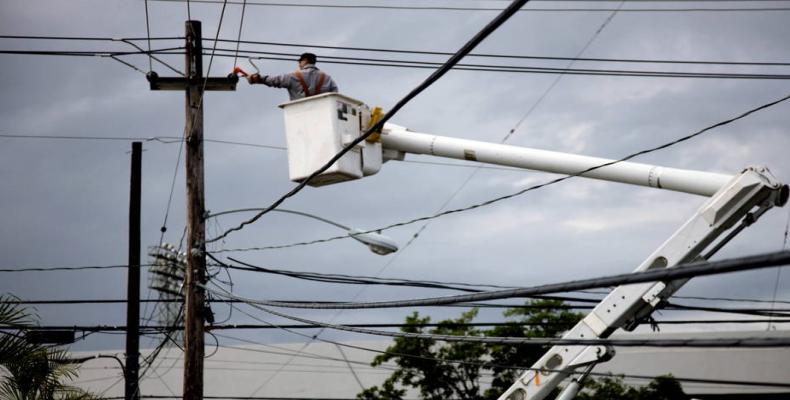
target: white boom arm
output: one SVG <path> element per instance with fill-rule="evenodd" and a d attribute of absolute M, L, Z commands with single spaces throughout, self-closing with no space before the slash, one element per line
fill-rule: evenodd
<path fill-rule="evenodd" d="M 659 268 L 670 268 L 679 264 L 709 257 L 715 250 L 703 255 L 704 251 L 725 231 L 741 220 L 747 226 L 773 205 L 783 206 L 788 196 L 788 188 L 774 179 L 767 169 L 751 167 L 734 176 L 675 169 L 628 162 L 622 162 L 581 175 L 586 177 L 665 189 L 707 196 L 711 196 L 691 218 L 637 268 L 636 272 Z M 382 133 L 381 142 L 385 151 L 434 155 L 571 175 L 611 161 L 603 159 L 410 132 L 399 126 L 387 125 Z M 668 298 L 688 280 L 645 283 L 617 287 L 581 321 L 564 335 L 565 339 L 606 338 L 619 328 L 632 329 L 663 300 Z M 504 393 L 498 400 L 538 400 L 544 398 L 575 370 L 582 367 L 590 367 L 613 356 L 613 349 L 602 346 L 554 346 Z M 718 244 L 731 239 L 734 233 Z"/>
<path fill-rule="evenodd" d="M 695 194 L 710 197 L 690 219 L 638 267 L 636 271 L 673 267 L 686 262 L 708 258 L 739 232 L 773 206 L 782 206 L 787 201 L 788 187 L 775 180 L 766 168 L 751 167 L 734 176 L 669 168 L 629 162 L 616 162 L 612 160 L 411 132 L 397 125 L 386 123 L 378 141 L 375 136 L 359 143 L 342 157 L 308 183 L 313 186 L 327 185 L 376 174 L 385 160 L 403 159 L 405 153 L 426 154 L 568 175 L 573 175 Z M 290 179 L 297 182 L 305 179 L 361 134 L 379 116 L 360 101 L 337 93 L 328 93 L 283 104 L 288 152 Z M 562 338 L 606 338 L 619 328 L 632 329 L 657 306 L 682 286 L 687 280 L 621 286 L 615 289 L 580 322 L 565 334 Z M 603 346 L 554 346 L 501 396 L 500 400 L 536 400 L 544 398 L 576 369 L 584 367 L 587 374 L 598 363 L 613 356 L 613 350 Z M 569 386 L 562 397 L 573 397 L 580 384 Z M 714 244 L 719 236 L 740 221 L 740 225 Z M 609 163 L 613 164 L 583 173 L 589 169 Z"/>
<path fill-rule="evenodd" d="M 500 144 L 446 137 L 408 131 L 406 128 L 391 124 L 386 124 L 381 137 L 383 148 L 416 154 L 427 154 L 442 157 L 473 161 L 568 175 L 572 175 L 596 166 L 612 162 L 614 160 Z M 584 177 L 658 188 L 706 196 L 711 196 L 730 180 L 732 176 L 714 173 L 677 169 L 630 162 L 621 162 L 583 174 Z"/>

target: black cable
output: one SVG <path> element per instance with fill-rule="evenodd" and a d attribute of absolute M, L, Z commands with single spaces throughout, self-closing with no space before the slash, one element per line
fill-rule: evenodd
<path fill-rule="evenodd" d="M 337 342 L 320 338 L 316 339 L 326 343 L 335 344 L 346 347 L 369 352 L 397 357 L 430 361 L 451 364 L 469 366 L 474 366 L 489 369 L 495 368 L 517 370 L 536 370 L 533 368 L 520 366 L 504 365 L 500 365 L 491 363 L 460 361 L 437 358 L 405 353 L 401 353 L 378 350 L 366 347 Z M 753 381 L 735 381 L 713 380 L 674 377 L 681 382 L 707 383 L 720 384 L 732 384 L 750 386 L 761 386 L 761 384 Z M 655 377 L 640 375 L 619 375 L 627 378 L 653 380 Z M 790 384 L 778 383 L 767 383 L 767 386 L 790 387 Z M 265 345 L 265 344 L 244 339 L 236 338 L 234 339 L 253 344 Z M 591 375 L 608 377 L 612 374 L 600 373 L 591 373 Z M 261 350 L 253 349 L 248 349 L 237 347 L 231 347 L 235 349 L 251 351 L 255 352 Z M 287 329 L 282 330 L 296 335 L 303 336 L 301 333 L 292 331 Z M 558 372 L 557 370 L 544 369 L 541 371 Z M 266 322 L 256 317 L 246 314 L 261 322 Z M 269 325 L 277 325 L 266 323 Z"/>
<path fill-rule="evenodd" d="M 575 323 L 549 322 L 538 322 L 534 323 L 515 321 L 500 322 L 440 323 L 419 323 L 415 324 L 399 323 L 355 323 L 341 324 L 348 327 L 371 328 L 399 328 L 412 327 L 433 328 L 442 326 L 461 327 L 489 327 L 512 326 L 531 326 L 572 327 Z M 771 321 L 775 323 L 790 323 L 790 314 L 786 318 L 760 319 L 711 319 L 655 320 L 655 324 L 676 325 L 737 324 L 764 323 Z M 322 329 L 322 325 L 301 323 L 303 324 L 285 324 L 274 327 L 270 325 L 250 324 L 220 324 L 207 326 L 205 331 L 248 330 L 262 330 L 286 328 L 291 329 Z M 80 325 L 54 325 L 52 326 L 37 326 L 32 330 L 49 331 L 102 332 L 106 333 L 115 332 L 128 332 L 127 326 L 104 325 L 90 326 Z M 147 334 L 160 333 L 170 330 L 184 330 L 183 326 L 151 325 L 139 326 L 140 331 Z M 0 326 L 0 333 L 6 333 L 5 330 L 19 330 L 18 326 Z"/>
<path fill-rule="evenodd" d="M 790 79 L 790 75 L 784 74 L 762 74 L 728 73 L 684 72 L 664 71 L 626 70 L 594 69 L 551 67 L 519 66 L 474 64 L 459 64 L 452 69 L 458 71 L 493 72 L 543 74 L 634 77 L 714 79 L 762 79 L 783 80 Z M 322 58 L 322 63 L 359 66 L 432 69 L 442 64 L 436 62 L 369 59 L 346 57 L 327 56 Z M 266 60 L 285 61 L 293 61 L 288 57 L 255 56 L 250 58 Z M 216 54 L 221 57 L 236 57 L 236 55 L 226 54 Z M 241 51 L 246 54 L 259 54 L 264 52 Z M 217 48 L 218 51 L 233 52 L 232 49 Z M 360 60 L 358 61 L 342 61 L 344 60 Z"/>
<path fill-rule="evenodd" d="M 547 284 L 524 288 L 502 290 L 478 293 L 400 301 L 388 301 L 346 304 L 342 303 L 315 303 L 277 302 L 242 298 L 226 292 L 219 295 L 225 298 L 233 298 L 246 301 L 251 304 L 259 304 L 276 307 L 315 309 L 362 309 L 424 306 L 476 301 L 493 300 L 536 295 L 629 284 L 675 280 L 703 276 L 781 266 L 790 263 L 790 250 L 715 261 L 702 261 L 683 264 L 670 268 L 614 275 L 598 278 L 586 279 L 553 284 Z"/>
<path fill-rule="evenodd" d="M 108 57 L 118 62 L 131 68 L 136 71 L 141 73 L 145 75 L 146 73 L 147 72 L 143 71 L 132 64 L 128 62 L 122 60 L 116 57 L 116 56 L 111 55 Z"/>
<path fill-rule="evenodd" d="M 395 223 L 382 227 L 361 232 L 357 234 L 376 233 L 397 227 L 409 225 L 418 222 L 439 218 L 444 216 L 468 211 L 483 207 L 553 185 L 594 171 L 650 153 L 664 149 L 689 140 L 715 128 L 730 124 L 754 113 L 790 99 L 790 95 L 781 98 L 751 109 L 739 115 L 706 127 L 693 133 L 664 144 L 636 152 L 619 159 L 594 166 L 573 174 L 564 176 L 539 184 L 534 185 L 510 194 L 498 197 L 464 207 L 449 210 L 427 216 L 420 217 L 405 221 Z M 323 243 L 348 238 L 346 235 L 308 241 L 269 247 L 278 249 Z M 244 225 L 254 222 L 261 214 L 256 218 L 246 221 L 239 226 L 227 231 L 221 236 L 209 241 L 219 240 L 234 230 L 240 230 Z M 289 195 L 285 195 L 265 210 L 275 208 Z M 334 163 L 337 159 L 333 158 L 330 162 Z M 364 139 L 364 135 L 357 139 Z M 317 173 L 323 172 L 320 169 Z M 296 188 L 304 187 L 301 185 Z"/>
<path fill-rule="evenodd" d="M 234 68 L 236 65 L 239 51 L 239 47 L 241 42 L 241 38 L 243 26 L 247 0 L 243 0 L 239 29 L 237 40 L 236 47 L 233 64 Z M 216 47 L 216 43 L 215 41 L 214 47 Z"/>
<path fill-rule="evenodd" d="M 460 64 L 452 69 L 459 71 L 520 73 L 598 76 L 637 77 L 668 78 L 718 79 L 748 79 L 771 80 L 785 80 L 790 79 L 790 75 L 786 74 L 723 73 L 629 70 L 593 69 L 523 66 L 472 64 Z M 132 52 L 67 51 L 59 50 L 0 50 L 0 54 L 24 55 L 61 56 L 92 57 L 105 57 L 112 58 L 137 71 L 143 72 L 134 66 L 117 58 L 119 56 L 144 54 L 160 62 L 153 54 L 183 55 L 179 48 L 164 49 L 148 52 L 144 51 Z M 323 63 L 359 66 L 430 69 L 442 64 L 434 62 L 389 60 L 326 56 Z M 234 52 L 234 54 L 214 54 L 218 57 L 238 57 L 239 53 L 231 49 L 215 48 L 219 51 Z M 267 60 L 284 61 L 291 61 L 292 58 L 256 56 L 251 58 Z M 245 54 L 257 54 L 270 52 L 240 51 Z M 343 59 L 352 60 L 370 60 L 370 62 L 360 61 L 338 61 Z"/>
<path fill-rule="evenodd" d="M 71 266 L 49 267 L 27 267 L 15 269 L 16 268 L 0 268 L 0 272 L 39 272 L 62 271 L 88 270 L 107 269 L 128 268 L 128 265 L 99 265 L 95 266 Z M 140 267 L 149 267 L 153 264 L 141 264 Z"/>
<path fill-rule="evenodd" d="M 790 346 L 790 338 L 786 337 L 770 338 L 749 337 L 737 338 L 673 339 L 560 339 L 545 337 L 504 337 L 453 335 L 417 333 L 409 332 L 393 332 L 362 328 L 357 328 L 344 325 L 324 323 L 279 312 L 254 303 L 248 303 L 248 305 L 275 316 L 303 323 L 320 325 L 325 328 L 356 333 L 386 337 L 436 340 L 450 342 L 516 345 L 555 346 L 572 346 L 576 345 L 591 346 L 608 345 L 618 347 L 695 347 L 708 348 L 753 347 L 757 348 L 768 347 L 785 347 Z"/>
<path fill-rule="evenodd" d="M 177 51 L 183 49 L 183 47 L 169 47 L 148 51 L 143 50 L 135 51 L 90 51 L 68 50 L 16 50 L 4 49 L 0 50 L 0 54 L 23 55 L 67 56 L 101 57 L 140 55 L 167 54 L 184 54 Z"/>
<path fill-rule="evenodd" d="M 652 59 L 628 59 L 606 58 L 571 57 L 497 54 L 480 53 L 469 53 L 467 57 L 518 59 L 597 62 L 626 63 L 688 64 L 707 65 L 771 66 L 790 66 L 790 62 L 762 62 L 728 61 L 680 60 Z M 322 45 L 298 43 L 267 42 L 259 41 L 221 39 L 217 38 L 218 42 L 262 45 L 303 48 L 311 48 L 335 50 L 344 50 L 364 52 L 375 52 L 424 55 L 451 56 L 451 52 L 411 50 Z M 89 37 L 52 36 L 0 35 L 0 39 L 58 40 L 75 41 L 93 41 L 130 42 L 147 40 L 149 38 L 129 38 Z M 151 37 L 150 40 L 183 40 L 183 37 Z M 273 53 L 259 52 L 266 54 L 292 55 L 296 53 Z M 330 56 L 325 54 L 322 59 Z M 204 40 L 214 40 L 209 37 Z M 257 53 L 250 51 L 245 51 L 249 53 Z"/>
<path fill-rule="evenodd" d="M 374 353 L 406 358 L 438 362 L 450 364 L 474 366 L 490 369 L 495 368 L 518 370 L 535 370 L 534 368 L 522 366 L 503 365 L 495 364 L 488 362 L 475 362 L 451 360 L 404 353 L 392 352 L 373 349 L 367 347 L 338 342 L 316 337 L 315 339 L 326 343 L 339 345 L 345 347 Z M 735 381 L 709 380 L 690 378 L 680 378 L 676 377 L 675 379 L 682 382 L 708 383 L 721 384 L 742 384 L 748 386 L 762 386 L 758 383 L 753 381 Z M 640 375 L 620 375 L 629 378 L 653 380 L 655 377 Z M 247 313 L 244 313 L 257 321 L 276 327 L 277 325 L 273 324 Z M 266 344 L 244 339 L 236 338 L 234 339 L 254 344 L 266 346 L 271 346 Z M 303 334 L 281 327 L 281 330 L 299 336 L 304 336 Z M 790 384 L 783 384 L 769 383 L 764 386 L 780 385 L 783 387 L 790 387 Z M 233 347 L 234 349 L 252 351 L 257 352 L 262 350 Z M 591 375 L 602 376 L 611 376 L 610 374 L 598 373 L 591 373 Z M 553 370 L 542 368 L 543 371 L 557 372 L 557 370 Z M 217 336 L 228 337 L 222 335 Z"/>
<path fill-rule="evenodd" d="M 219 260 L 210 253 L 206 253 L 208 257 L 226 268 L 285 276 L 312 281 L 343 284 L 382 285 L 454 290 L 475 293 L 484 292 L 481 288 L 514 289 L 522 287 L 484 284 L 474 284 L 459 282 L 446 282 L 358 276 L 339 274 L 324 274 L 312 272 L 301 272 L 264 268 L 230 258 L 234 261 L 245 265 L 241 267 L 225 263 Z M 710 311 L 764 316 L 769 315 L 774 311 L 781 312 L 790 312 L 789 310 L 761 309 L 745 309 L 701 307 L 671 303 L 666 303 L 664 309 L 675 310 L 700 311 Z M 687 296 L 672 296 L 676 299 L 718 301 L 772 303 L 779 303 L 790 304 L 790 301 L 779 301 L 752 299 L 742 299 L 715 297 Z M 599 304 L 601 299 L 585 298 L 562 296 L 555 296 L 537 295 L 530 298 Z M 563 305 L 556 308 L 577 309 L 589 308 L 584 306 L 572 305 Z M 534 308 L 554 308 L 550 307 L 538 306 Z M 531 307 L 527 305 L 522 307 Z"/>
<path fill-rule="evenodd" d="M 144 5 L 145 3 L 145 16 L 147 39 L 149 53 L 150 53 L 151 49 L 150 29 L 149 16 L 148 4 L 148 0 L 145 0 Z M 149 72 L 153 72 L 153 68 L 152 65 L 153 61 L 149 54 Z"/>
<path fill-rule="evenodd" d="M 521 55 L 494 54 L 488 53 L 470 53 L 468 57 L 538 60 L 549 61 L 572 61 L 595 62 L 628 63 L 684 64 L 697 65 L 728 65 L 751 66 L 790 66 L 789 62 L 757 62 L 723 61 L 685 60 L 643 59 L 633 59 L 575 57 Z M 333 50 L 344 50 L 360 52 L 372 52 L 421 55 L 450 56 L 454 53 L 449 52 L 378 48 L 320 45 L 313 44 L 295 43 L 269 42 L 244 40 L 239 43 L 281 47 L 311 48 Z M 219 42 L 236 43 L 236 41 L 227 39 L 218 39 Z M 322 60 L 330 55 L 321 55 Z M 280 55 L 289 55 L 292 53 L 285 53 Z"/>
<path fill-rule="evenodd" d="M 348 9 L 406 10 L 419 11 L 502 11 L 507 9 L 487 7 L 466 7 L 444 6 L 400 6 L 378 5 L 362 5 L 307 3 L 260 2 L 250 1 L 250 5 L 259 6 L 282 7 L 313 8 Z M 738 8 L 734 7 L 720 8 L 698 7 L 694 8 L 643 8 L 625 9 L 619 10 L 625 12 L 757 12 L 790 11 L 790 7 L 760 7 Z M 577 7 L 573 8 L 530 8 L 516 11 L 527 12 L 611 12 L 616 10 L 611 8 L 588 8 Z M 195 3 L 217 4 L 222 0 L 190 0 Z M 186 0 L 150 0 L 162 2 L 182 2 Z M 229 1 L 230 4 L 241 4 L 237 1 Z"/>
<path fill-rule="evenodd" d="M 0 138 L 37 139 L 68 140 L 95 140 L 100 141 L 104 140 L 109 141 L 135 141 L 156 142 L 164 144 L 182 143 L 182 138 L 175 136 L 136 137 L 89 136 L 71 136 L 49 135 L 33 135 L 11 134 L 4 134 L 0 133 Z M 215 139 L 204 139 L 204 142 L 262 148 L 277 150 L 286 150 L 286 147 L 261 144 Z"/>
<path fill-rule="evenodd" d="M 458 63 L 465 55 L 469 53 L 481 42 L 507 20 L 522 6 L 530 0 L 514 0 L 510 5 L 473 37 L 452 56 L 446 61 L 444 65 L 435 71 L 419 85 L 399 101 L 375 124 L 364 133 L 347 145 L 320 168 L 303 180 L 293 189 L 282 196 L 276 201 L 250 219 L 243 222 L 239 225 L 228 230 L 216 237 L 206 241 L 209 243 L 217 241 L 225 237 L 232 232 L 240 230 L 246 225 L 253 223 L 289 198 L 295 195 L 299 192 L 318 175 L 329 168 L 346 153 L 375 132 L 379 131 L 389 119 L 393 116 L 411 100 L 438 80 Z"/>

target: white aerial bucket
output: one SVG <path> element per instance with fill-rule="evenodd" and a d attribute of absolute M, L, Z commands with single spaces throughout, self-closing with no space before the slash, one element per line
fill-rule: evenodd
<path fill-rule="evenodd" d="M 284 112 L 289 170 L 289 179 L 299 183 L 322 166 L 346 146 L 362 134 L 367 127 L 370 119 L 370 111 L 363 102 L 338 93 L 327 93 L 285 103 L 280 105 Z M 321 186 L 356 179 L 377 173 L 382 163 L 381 143 L 363 141 L 348 152 L 324 172 L 312 180 L 308 185 Z"/>

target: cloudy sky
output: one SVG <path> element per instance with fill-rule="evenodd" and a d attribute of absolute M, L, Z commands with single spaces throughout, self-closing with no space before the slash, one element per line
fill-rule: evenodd
<path fill-rule="evenodd" d="M 352 240 L 279 250 L 234 253 L 235 258 L 262 266 L 305 271 L 525 286 L 632 271 L 703 203 L 703 197 L 603 182 L 574 179 L 506 201 L 431 221 L 412 244 L 395 255 L 379 257 Z M 789 94 L 787 80 L 658 78 L 554 75 L 453 70 L 404 108 L 392 121 L 417 131 L 499 143 L 513 127 L 507 144 L 613 158 L 665 143 Z M 130 141 L 52 140 L 0 137 L 0 259 L 3 268 L 109 265 L 126 263 Z M 626 9 L 684 7 L 675 3 L 625 4 L 620 12 L 547 12 L 529 8 L 570 7 L 567 3 L 537 2 L 516 15 L 478 47 L 477 53 L 571 57 L 605 58 L 763 62 L 790 62 L 790 12 L 633 12 Z M 184 128 L 183 93 L 150 91 L 143 74 L 108 58 L 0 55 L 0 134 L 117 137 L 180 136 Z M 369 229 L 487 200 L 555 178 L 539 172 L 471 168 L 467 163 L 410 155 L 406 161 L 451 162 L 457 166 L 404 162 L 388 162 L 379 174 L 358 181 L 304 190 L 282 207 L 307 212 L 359 228 Z M 454 52 L 496 14 L 490 11 L 473 11 L 271 7 L 247 6 L 241 39 L 262 42 Z M 789 136 L 790 103 L 783 103 L 681 144 L 637 159 L 641 162 L 732 174 L 751 164 L 767 165 L 780 180 L 790 180 Z M 136 0 L 0 2 L 0 35 L 146 38 L 145 2 Z M 214 143 L 205 143 L 206 207 L 212 211 L 266 206 L 295 185 L 287 180 L 287 158 L 284 150 Z M 205 94 L 205 138 L 284 147 L 285 139 L 280 104 L 288 99 L 285 91 L 240 83 L 237 91 Z M 241 49 L 294 53 L 311 50 L 319 54 L 319 66 L 336 80 L 342 93 L 386 110 L 428 75 L 430 70 L 321 63 L 320 56 L 373 57 L 443 62 L 441 57 L 362 53 L 338 50 L 250 45 Z M 179 243 L 185 220 L 183 162 L 178 167 L 172 204 L 166 213 L 180 146 L 148 141 L 143 156 L 143 245 L 157 245 L 163 220 L 168 215 L 165 241 Z M 109 299 L 125 297 L 125 270 L 1 273 L 0 291 L 28 299 Z M 247 297 L 308 300 L 397 299 L 449 294 L 435 290 L 328 285 L 234 271 L 235 292 Z M 271 214 L 213 247 L 217 249 L 284 244 L 338 235 L 337 228 L 293 215 Z M 677 294 L 688 296 L 723 296 L 771 300 L 777 276 L 776 269 L 693 280 Z M 788 209 L 774 209 L 728 245 L 717 258 L 781 250 Z M 38 306 L 43 325 L 125 324 L 123 306 Z M 788 66 L 750 66 L 575 63 L 576 68 L 788 74 Z M 188 14 L 184 2 L 149 2 L 151 37 L 181 37 Z M 0 40 L 2 50 L 55 50 L 128 51 L 122 42 Z M 335 322 L 401 322 L 408 309 L 367 312 L 303 312 L 304 317 Z M 191 17 L 203 22 L 204 38 L 216 36 L 222 6 L 193 3 Z M 122 337 L 96 334 L 73 346 L 84 351 L 122 348 Z M 237 38 L 242 6 L 230 4 L 224 13 L 219 38 Z M 303 338 L 268 331 L 233 333 L 258 342 L 299 341 Z M 468 62 L 564 67 L 568 62 L 479 58 Z M 403 246 L 423 225 L 414 224 L 383 232 Z M 503 7 L 500 1 L 433 0 L 436 6 Z M 265 74 L 294 70 L 295 61 L 258 61 Z M 215 57 L 210 74 L 221 77 L 232 70 L 233 58 Z M 224 217 L 207 225 L 212 238 L 245 215 Z M 790 272 L 779 279 L 777 299 L 790 300 Z M 458 309 L 422 309 L 438 319 L 456 315 Z M 123 59 L 147 72 L 148 59 L 137 54 Z M 732 2 L 729 7 L 776 6 L 776 2 Z M 181 40 L 155 41 L 153 48 L 182 46 Z M 618 7 L 620 2 L 584 3 L 583 7 Z M 480 320 L 500 320 L 497 310 L 481 313 Z M 216 306 L 217 320 L 228 318 L 228 308 Z M 182 56 L 162 57 L 182 69 Z M 236 311 L 231 322 L 254 322 Z M 172 75 L 162 64 L 152 67 L 161 76 Z M 663 318 L 684 318 L 690 315 L 665 312 Z M 394 1 L 371 1 L 365 4 L 394 5 Z M 692 6 L 714 8 L 718 5 L 698 2 Z M 155 346 L 156 340 L 144 339 L 143 346 Z M 396 2 L 405 5 L 424 5 L 428 2 Z M 337 0 L 332 4 L 363 4 Z M 142 297 L 155 298 L 146 288 Z"/>

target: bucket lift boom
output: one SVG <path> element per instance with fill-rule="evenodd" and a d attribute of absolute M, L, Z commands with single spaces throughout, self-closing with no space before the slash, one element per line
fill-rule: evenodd
<path fill-rule="evenodd" d="M 630 162 L 618 162 L 579 175 L 584 177 L 695 194 L 708 197 L 704 204 L 666 241 L 636 268 L 635 272 L 661 268 L 672 268 L 687 262 L 707 259 L 743 229 L 751 224 L 772 207 L 785 205 L 788 198 L 788 186 L 776 180 L 765 167 L 749 167 L 734 175 L 677 169 Z M 402 160 L 406 153 L 430 155 L 570 175 L 613 162 L 606 159 L 417 133 L 393 124 L 386 124 L 378 140 L 362 142 L 310 184 L 319 186 L 376 174 L 387 160 Z M 293 181 L 301 181 L 362 133 L 369 124 L 370 111 L 362 102 L 339 94 L 329 93 L 284 104 L 290 176 Z M 563 339 L 582 339 L 607 338 L 618 329 L 632 330 L 657 307 L 685 284 L 685 280 L 624 285 L 615 288 L 581 321 L 563 335 Z M 582 367 L 588 371 L 596 364 L 614 356 L 614 349 L 604 346 L 553 346 L 501 396 L 499 400 L 543 400 L 566 378 Z"/>

